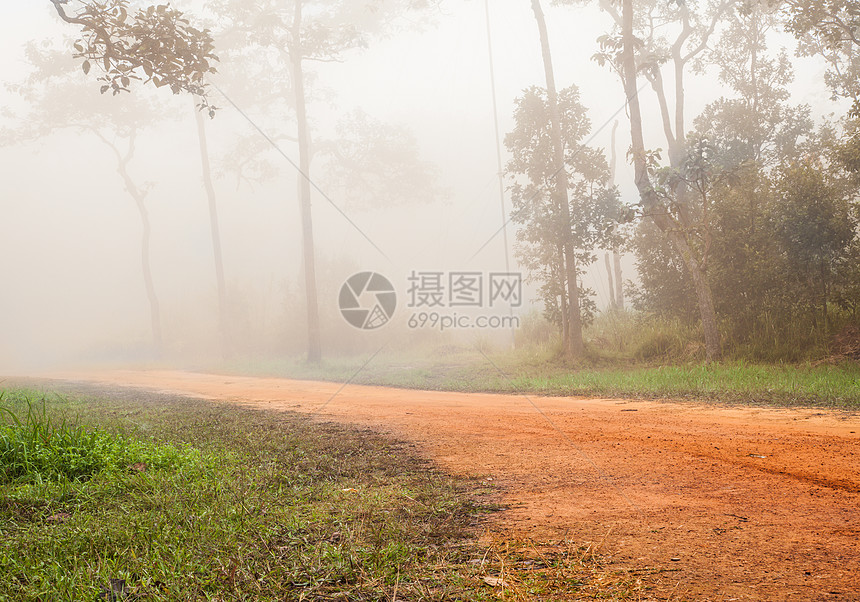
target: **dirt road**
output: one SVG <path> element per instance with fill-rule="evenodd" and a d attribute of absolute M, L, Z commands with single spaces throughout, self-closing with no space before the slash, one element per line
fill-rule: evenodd
<path fill-rule="evenodd" d="M 149 388 L 267 408 L 317 414 L 321 418 L 368 426 L 415 443 L 420 452 L 451 472 L 485 475 L 503 488 L 504 511 L 493 528 L 504 536 L 601 542 L 617 567 L 661 569 L 649 577 L 664 598 L 714 600 L 860 600 L 860 416 L 822 411 L 730 408 L 688 404 L 426 392 L 324 383 L 175 372 L 118 372 L 65 375 L 61 378 Z"/>

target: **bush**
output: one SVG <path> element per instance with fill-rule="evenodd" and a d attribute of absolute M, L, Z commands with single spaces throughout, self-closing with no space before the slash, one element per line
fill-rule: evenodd
<path fill-rule="evenodd" d="M 559 327 L 547 320 L 542 311 L 533 310 L 520 317 L 520 326 L 517 330 L 515 336 L 515 343 L 518 348 L 527 347 L 543 347 L 541 348 L 558 345 L 560 340 L 559 333 Z"/>
<path fill-rule="evenodd" d="M 602 358 L 633 359 L 641 361 L 659 360 L 671 360 L 686 361 L 698 359 L 703 355 L 702 351 L 701 336 L 695 328 L 678 319 L 668 319 L 632 311 L 622 311 L 612 310 L 602 312 L 587 330 L 586 335 L 590 348 Z"/>

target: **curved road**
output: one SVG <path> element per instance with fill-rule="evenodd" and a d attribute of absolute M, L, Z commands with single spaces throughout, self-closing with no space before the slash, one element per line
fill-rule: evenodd
<path fill-rule="evenodd" d="M 488 477 L 501 486 L 505 510 L 492 526 L 493 536 L 600 542 L 618 569 L 648 569 L 655 594 L 664 598 L 718 600 L 860 600 L 860 417 L 831 411 L 717 407 L 698 404 L 430 392 L 327 383 L 166 371 L 114 371 L 55 375 L 59 379 L 148 388 L 272 409 L 316 414 L 319 418 L 367 426 L 414 443 L 420 452 L 448 471 Z"/>

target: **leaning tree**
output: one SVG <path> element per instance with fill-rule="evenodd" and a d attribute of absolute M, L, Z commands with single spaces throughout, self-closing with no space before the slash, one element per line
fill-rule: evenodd
<path fill-rule="evenodd" d="M 600 50 L 595 57 L 601 64 L 609 65 L 620 77 L 628 102 L 632 139 L 632 156 L 643 215 L 650 218 L 682 261 L 691 279 L 704 335 L 706 353 L 709 360 L 720 359 L 722 352 L 713 293 L 707 269 L 707 228 L 700 218 L 701 213 L 696 206 L 696 193 L 690 190 L 684 171 L 689 158 L 687 144 L 688 123 L 686 87 L 688 75 L 702 61 L 719 26 L 742 0 L 711 0 L 693 3 L 682 0 L 623 0 L 619 3 L 615 0 L 559 0 L 565 4 L 594 3 L 610 15 L 614 25 L 612 30 L 599 38 Z M 668 194 L 659 194 L 652 177 L 659 164 L 660 154 L 646 148 L 642 124 L 640 92 L 649 86 L 659 108 L 658 122 L 665 138 L 668 167 L 678 173 L 672 190 L 664 189 Z M 663 71 L 668 71 L 672 77 L 666 82 Z"/>

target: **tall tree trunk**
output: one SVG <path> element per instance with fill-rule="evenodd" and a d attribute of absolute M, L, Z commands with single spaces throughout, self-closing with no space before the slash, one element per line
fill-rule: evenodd
<path fill-rule="evenodd" d="M 152 276 L 150 261 L 150 251 L 151 229 L 147 210 L 143 198 L 136 198 L 136 204 L 142 221 L 141 246 L 141 262 L 146 291 L 150 307 L 151 328 L 153 337 L 153 342 L 156 352 L 160 355 L 163 345 L 160 312 L 160 305 L 156 293 Z"/>
<path fill-rule="evenodd" d="M 303 52 L 301 38 L 302 10 L 302 0 L 295 0 L 295 13 L 292 31 L 292 46 L 290 54 L 292 65 L 299 152 L 299 164 L 301 173 L 299 177 L 299 192 L 301 211 L 303 246 L 303 261 L 307 312 L 306 316 L 308 331 L 308 353 L 307 358 L 310 363 L 317 363 L 321 361 L 321 337 L 315 269 L 315 252 L 311 205 L 311 191 L 309 179 L 310 172 L 311 148 L 304 87 L 303 60 Z"/>
<path fill-rule="evenodd" d="M 558 264 L 556 272 L 556 276 L 562 284 L 560 291 L 560 307 L 562 323 L 562 346 L 566 351 L 570 346 L 570 329 L 567 299 L 564 288 L 564 280 L 565 266 L 564 251 L 562 245 L 558 243 L 557 247 L 558 257 Z"/>
<path fill-rule="evenodd" d="M 128 172 L 127 167 L 134 153 L 135 147 L 135 133 L 131 132 L 129 139 L 128 152 L 123 156 L 114 145 L 104 138 L 105 142 L 112 147 L 118 158 L 118 172 L 124 183 L 127 191 L 134 201 L 139 213 L 142 227 L 141 238 L 141 264 L 145 287 L 150 309 L 151 329 L 154 347 L 157 354 L 161 354 L 163 343 L 159 303 L 152 276 L 150 254 L 151 228 L 148 212 L 145 203 L 146 193 L 139 189 Z"/>
<path fill-rule="evenodd" d="M 217 286 L 222 355 L 226 357 L 230 352 L 230 339 L 228 329 L 227 302 L 227 295 L 222 256 L 222 248 L 218 213 L 215 192 L 212 177 L 204 119 L 196 103 L 196 98 L 194 98 L 194 111 L 197 128 L 200 151 L 202 172 L 204 187 L 207 195 L 208 203 L 216 280 Z"/>
<path fill-rule="evenodd" d="M 607 270 L 609 290 L 610 305 L 609 306 L 611 310 L 617 309 L 617 304 L 615 294 L 613 274 L 613 266 L 608 251 L 605 255 L 605 265 Z"/>
<path fill-rule="evenodd" d="M 160 354 L 162 350 L 162 334 L 160 312 L 160 306 L 153 282 L 150 261 L 150 251 L 151 229 L 148 212 L 145 203 L 146 192 L 138 188 L 128 172 L 128 165 L 134 155 L 136 147 L 136 131 L 132 129 L 128 137 L 128 146 L 125 154 L 121 153 L 115 144 L 107 138 L 96 128 L 90 128 L 91 132 L 113 151 L 117 160 L 117 171 L 124 183 L 126 190 L 134 201 L 140 215 L 142 228 L 141 239 L 141 263 L 145 287 L 150 309 L 150 315 L 153 344 L 156 354 Z"/>
<path fill-rule="evenodd" d="M 697 297 L 705 342 L 707 361 L 717 361 L 722 357 L 721 338 L 718 327 L 711 286 L 705 272 L 694 259 L 690 258 L 686 263 L 692 278 Z M 680 245 L 676 244 L 676 249 Z"/>
<path fill-rule="evenodd" d="M 621 254 L 616 246 L 612 251 L 614 270 L 614 307 L 620 310 L 624 311 L 624 301 L 622 277 Z M 613 125 L 611 144 L 610 177 L 610 184 L 615 187 L 617 172 L 617 159 L 616 136 L 619 123 L 616 119 Z M 613 282 L 610 280 L 610 291 L 613 287 Z"/>
<path fill-rule="evenodd" d="M 820 267 L 822 284 L 821 282 L 821 290 L 822 296 L 821 300 L 822 304 L 822 321 L 824 330 L 822 334 L 825 338 L 829 329 L 828 302 L 828 269 L 825 261 L 822 257 Z"/>
<path fill-rule="evenodd" d="M 580 358 L 584 353 L 584 346 L 577 275 L 575 250 L 572 242 L 571 219 L 568 191 L 568 175 L 565 167 L 564 146 L 561 125 L 561 117 L 558 105 L 558 98 L 545 19 L 539 0 L 532 0 L 532 6 L 538 26 L 547 86 L 548 101 L 550 111 L 555 159 L 556 174 L 554 196 L 562 218 L 562 243 L 565 259 L 565 278 L 567 286 L 570 338 L 566 353 L 572 359 Z"/>
<path fill-rule="evenodd" d="M 667 210 L 659 200 L 653 187 L 648 173 L 642 125 L 642 119 L 637 87 L 637 75 L 634 50 L 635 39 L 633 33 L 633 0 L 623 0 L 622 24 L 623 52 L 622 70 L 630 117 L 632 145 L 635 173 L 635 181 L 645 211 L 673 245 L 685 263 L 692 279 L 697 297 L 705 341 L 706 354 L 708 361 L 717 361 L 721 356 L 721 344 L 711 289 L 703 267 L 696 257 L 693 249 L 682 232 L 683 228 L 674 223 Z"/>
<path fill-rule="evenodd" d="M 508 218 L 505 203 L 505 185 L 504 168 L 502 156 L 502 143 L 499 122 L 495 72 L 495 67 L 489 6 L 489 0 L 485 0 L 484 7 L 487 35 L 490 78 L 494 122 L 498 175 L 499 191 L 505 264 L 505 271 L 510 274 L 510 254 L 507 229 Z M 510 341 L 511 348 L 516 348 L 516 330 L 513 319 L 514 311 L 511 305 L 509 309 L 511 318 Z"/>
<path fill-rule="evenodd" d="M 621 255 L 617 250 L 613 250 L 615 296 L 616 308 L 623 311 L 625 308 L 622 273 Z"/>

